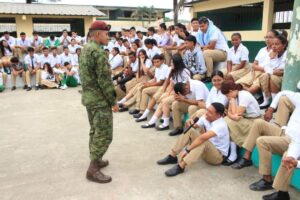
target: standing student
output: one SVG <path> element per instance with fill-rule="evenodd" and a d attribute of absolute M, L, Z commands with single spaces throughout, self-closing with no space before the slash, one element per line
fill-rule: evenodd
<path fill-rule="evenodd" d="M 41 88 L 58 88 L 58 84 L 55 82 L 56 78 L 55 80 L 55 75 L 53 71 L 53 69 L 50 64 L 51 63 L 45 62 L 47 63 L 44 63 L 42 72 L 41 73 Z"/>
<path fill-rule="evenodd" d="M 184 113 L 188 113 L 190 116 L 194 114 L 199 108 L 205 108 L 205 102 L 209 93 L 209 92 L 205 84 L 200 81 L 194 80 L 193 81 L 192 79 L 184 83 L 182 82 L 177 83 L 174 87 L 175 96 L 175 100 L 172 104 L 172 110 L 173 120 L 174 130 L 169 133 L 170 136 L 174 136 L 183 133 L 182 117 Z M 164 120 L 166 119 L 165 117 Z"/>
<path fill-rule="evenodd" d="M 236 81 L 244 76 L 250 71 L 249 62 L 249 52 L 247 48 L 241 42 L 242 38 L 240 33 L 233 33 L 231 37 L 231 42 L 233 46 L 229 49 L 228 53 L 227 62 L 227 69 L 224 70 L 224 73 L 227 79 L 231 79 L 235 81 Z"/>
<path fill-rule="evenodd" d="M 11 62 L 12 72 L 11 77 L 12 75 L 12 86 L 11 91 L 16 90 L 16 80 L 18 76 L 21 78 L 22 78 L 24 85 L 23 89 L 27 89 L 27 86 L 25 77 L 24 64 L 20 62 L 19 61 L 18 57 L 12 57 L 10 61 Z"/>
<path fill-rule="evenodd" d="M 153 98 L 152 98 L 147 107 L 147 108 L 141 117 L 142 118 L 143 118 L 147 117 L 150 112 L 151 108 L 152 110 L 156 103 L 160 103 L 159 104 L 154 114 L 150 120 L 149 122 L 144 125 L 140 126 L 143 128 L 150 128 L 155 127 L 156 123 L 156 122 L 162 115 L 165 123 L 157 127 L 157 130 L 165 130 L 169 129 L 169 121 L 168 121 L 170 113 L 170 109 L 175 99 L 174 85 L 179 82 L 186 82 L 190 80 L 191 78 L 191 72 L 186 68 L 180 55 L 179 54 L 175 54 L 172 58 L 173 63 L 171 72 L 168 78 L 170 80 L 164 81 L 166 82 L 164 83 L 169 82 L 169 86 L 168 87 L 164 85 L 166 87 L 162 89 L 163 94 L 157 97 L 157 99 Z"/>
<path fill-rule="evenodd" d="M 222 93 L 228 97 L 229 103 L 227 117 L 224 118 L 227 123 L 229 128 L 231 138 L 234 143 L 239 146 L 242 146 L 253 124 L 254 120 L 260 118 L 261 116 L 259 105 L 253 95 L 247 91 L 243 90 L 242 85 L 236 84 L 232 80 L 227 80 L 222 83 L 221 90 Z M 251 163 L 249 162 L 244 165 L 251 165 Z M 232 167 L 238 167 L 235 165 Z"/>
<path fill-rule="evenodd" d="M 34 48 L 30 47 L 28 47 L 28 55 L 26 55 L 24 61 L 25 59 L 26 71 L 26 82 L 28 86 L 27 91 L 29 91 L 32 89 L 31 84 L 31 77 L 35 75 L 35 82 L 36 90 L 38 89 L 41 75 L 41 72 L 38 66 L 39 55 L 38 57 L 38 55 L 34 53 Z"/>
<path fill-rule="evenodd" d="M 197 41 L 195 37 L 191 35 L 185 39 L 185 43 L 186 49 L 184 56 L 184 62 L 186 66 L 192 73 L 193 80 L 194 79 L 199 81 L 205 78 L 207 70 L 203 55 L 203 53 L 199 46 L 197 45 Z"/>
<path fill-rule="evenodd" d="M 161 160 L 157 161 L 157 164 L 162 165 L 173 164 L 177 164 L 165 172 L 165 175 L 171 177 L 183 173 L 187 165 L 189 167 L 196 162 L 201 158 L 209 164 L 214 165 L 219 165 L 223 162 L 224 158 L 228 156 L 230 139 L 227 125 L 223 117 L 225 109 L 221 103 L 212 103 L 208 108 L 206 116 L 201 117 L 197 123 L 195 127 L 201 127 L 203 131 L 198 133 L 193 129 L 179 137 L 176 143 L 168 156 Z M 176 156 L 179 155 L 179 158 Z"/>
<path fill-rule="evenodd" d="M 113 75 L 115 75 L 121 72 L 123 69 L 124 62 L 119 50 L 117 47 L 114 47 L 112 50 L 110 55 L 109 56 L 109 62 L 112 72 Z"/>
<path fill-rule="evenodd" d="M 203 17 L 199 19 L 200 28 L 201 32 L 198 35 L 198 41 L 200 44 L 203 51 L 205 61 L 207 69 L 207 77 L 211 77 L 211 75 L 213 71 L 213 63 L 216 62 L 221 62 L 226 61 L 227 57 L 228 46 L 227 41 L 224 35 L 219 28 L 214 25 L 212 21 L 205 17 Z"/>

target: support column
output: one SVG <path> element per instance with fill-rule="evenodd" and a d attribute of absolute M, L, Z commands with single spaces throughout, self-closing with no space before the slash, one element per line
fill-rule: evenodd
<path fill-rule="evenodd" d="M 271 29 L 273 24 L 274 10 L 274 0 L 264 0 L 263 9 L 263 13 L 262 26 L 262 30 L 265 35 L 269 29 L 270 30 Z"/>
<path fill-rule="evenodd" d="M 293 13 L 293 17 L 291 25 L 291 30 L 287 55 L 287 59 L 286 64 L 283 80 L 282 90 L 287 90 L 296 91 L 297 89 L 297 84 L 300 80 L 300 53 L 299 49 L 300 45 L 300 1 L 294 1 Z"/>
<path fill-rule="evenodd" d="M 21 32 L 25 32 L 27 36 L 27 37 L 31 37 L 33 31 L 33 27 L 32 16 L 26 15 L 25 14 L 23 18 L 22 16 L 24 15 L 16 15 L 15 20 L 16 18 L 16 25 L 17 33 L 17 37 L 19 37 L 19 35 Z"/>

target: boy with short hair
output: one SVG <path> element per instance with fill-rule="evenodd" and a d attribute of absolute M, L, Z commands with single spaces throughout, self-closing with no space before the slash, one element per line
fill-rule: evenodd
<path fill-rule="evenodd" d="M 23 79 L 24 86 L 23 89 L 27 89 L 27 87 L 25 79 L 25 74 L 24 67 L 23 63 L 19 62 L 19 58 L 17 57 L 12 57 L 10 61 L 11 63 L 12 69 L 12 73 L 11 75 L 12 79 L 12 83 L 13 87 L 11 88 L 12 92 L 14 90 L 16 90 L 16 79 L 18 76 Z"/>
<path fill-rule="evenodd" d="M 28 85 L 27 91 L 29 91 L 32 89 L 31 84 L 31 76 L 36 75 L 36 88 L 40 87 L 39 86 L 39 84 L 41 73 L 41 72 L 38 66 L 38 61 L 39 57 L 38 55 L 34 53 L 34 48 L 30 47 L 28 47 L 27 52 L 28 50 L 28 55 L 26 55 L 24 60 L 25 62 L 26 67 L 25 71 L 26 79 L 27 87 Z"/>
<path fill-rule="evenodd" d="M 78 69 L 77 70 L 74 66 L 73 68 L 69 62 L 65 62 L 64 65 L 65 68 L 63 69 L 65 74 L 65 77 L 63 81 L 62 79 L 62 84 L 61 89 L 67 89 L 69 87 L 77 87 L 80 82 L 79 74 Z"/>

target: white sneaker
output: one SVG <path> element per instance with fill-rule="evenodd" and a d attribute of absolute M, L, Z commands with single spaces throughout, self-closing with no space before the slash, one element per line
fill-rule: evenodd
<path fill-rule="evenodd" d="M 64 90 L 68 88 L 67 85 L 64 85 L 59 88 L 63 90 Z"/>

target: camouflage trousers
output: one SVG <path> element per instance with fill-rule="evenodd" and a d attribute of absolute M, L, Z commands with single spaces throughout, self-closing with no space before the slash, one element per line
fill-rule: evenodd
<path fill-rule="evenodd" d="M 87 108 L 88 117 L 90 126 L 89 139 L 89 145 L 90 159 L 93 160 L 97 160 L 102 159 L 103 156 L 106 152 L 108 148 L 112 141 L 113 127 L 113 121 L 112 112 L 111 108 Z"/>

